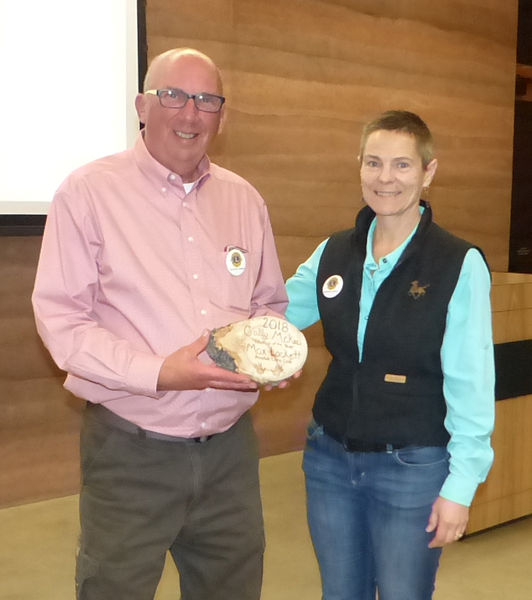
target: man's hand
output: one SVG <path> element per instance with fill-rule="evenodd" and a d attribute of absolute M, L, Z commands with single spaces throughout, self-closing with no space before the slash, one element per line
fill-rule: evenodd
<path fill-rule="evenodd" d="M 248 377 L 213 365 L 204 364 L 198 359 L 198 355 L 205 350 L 209 339 L 209 333 L 207 330 L 202 336 L 188 346 L 184 346 L 168 356 L 164 361 L 159 374 L 157 390 L 186 390 L 212 388 L 245 391 L 253 391 L 257 389 L 257 384 Z"/>
<path fill-rule="evenodd" d="M 441 547 L 451 543 L 461 538 L 465 531 L 469 516 L 469 507 L 449 500 L 439 496 L 433 504 L 432 511 L 426 529 L 427 532 L 436 531 L 435 535 L 429 544 L 429 548 Z"/>

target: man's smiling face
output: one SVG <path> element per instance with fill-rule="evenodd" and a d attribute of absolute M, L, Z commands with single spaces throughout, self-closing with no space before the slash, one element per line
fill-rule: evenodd
<path fill-rule="evenodd" d="M 189 99 L 183 108 L 168 108 L 161 106 L 158 96 L 147 94 L 142 94 L 137 97 L 136 105 L 140 120 L 144 125 L 144 141 L 149 152 L 156 160 L 172 171 L 179 174 L 186 181 L 194 181 L 197 177 L 196 168 L 205 154 L 211 142 L 220 129 L 224 109 L 217 113 L 209 113 L 196 109 L 193 99 Z M 220 79 L 216 67 L 200 55 L 186 53 L 165 56 L 154 65 L 149 75 L 148 87 L 152 89 L 179 88 L 190 94 L 197 94 L 203 92 L 218 95 L 222 94 Z"/>

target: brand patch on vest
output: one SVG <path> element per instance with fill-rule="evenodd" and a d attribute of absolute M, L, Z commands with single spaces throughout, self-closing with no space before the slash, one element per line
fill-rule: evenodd
<path fill-rule="evenodd" d="M 332 275 L 326 279 L 322 287 L 322 291 L 323 295 L 327 298 L 333 298 L 337 296 L 341 291 L 343 287 L 343 278 L 339 275 Z"/>
<path fill-rule="evenodd" d="M 406 383 L 407 379 L 408 378 L 404 375 L 392 374 L 387 373 L 384 378 L 385 382 L 394 383 L 398 383 L 402 384 Z"/>
<path fill-rule="evenodd" d="M 418 280 L 411 281 L 411 286 L 408 295 L 416 300 L 422 297 L 426 294 L 426 290 L 431 284 L 420 285 Z"/>

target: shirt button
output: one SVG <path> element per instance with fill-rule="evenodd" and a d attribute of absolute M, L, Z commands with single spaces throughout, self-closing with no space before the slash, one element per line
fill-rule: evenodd
<path fill-rule="evenodd" d="M 200 314 L 204 316 L 205 315 L 207 314 L 207 310 L 205 309 L 201 309 L 200 312 Z"/>
<path fill-rule="evenodd" d="M 193 279 L 197 280 L 199 277 L 199 275 L 195 273 L 192 275 Z"/>
<path fill-rule="evenodd" d="M 176 179 L 176 175 L 172 173 L 168 176 L 168 178 L 170 181 L 174 181 Z"/>
<path fill-rule="evenodd" d="M 162 193 L 166 193 L 167 192 L 167 188 L 166 187 L 162 187 L 161 190 Z"/>
<path fill-rule="evenodd" d="M 188 203 L 186 202 L 184 202 L 182 203 L 183 207 L 188 207 Z"/>
<path fill-rule="evenodd" d="M 382 262 L 386 264 L 388 262 L 387 258 L 383 258 L 382 261 Z"/>
<path fill-rule="evenodd" d="M 193 236 L 190 236 L 187 238 L 188 242 L 193 242 L 194 240 Z"/>

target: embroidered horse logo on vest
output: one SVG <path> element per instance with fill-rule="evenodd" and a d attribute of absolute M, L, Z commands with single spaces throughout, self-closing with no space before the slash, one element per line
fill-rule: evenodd
<path fill-rule="evenodd" d="M 430 287 L 430 284 L 420 285 L 418 280 L 411 281 L 411 286 L 408 295 L 416 300 L 420 298 L 425 295 L 427 288 Z"/>

